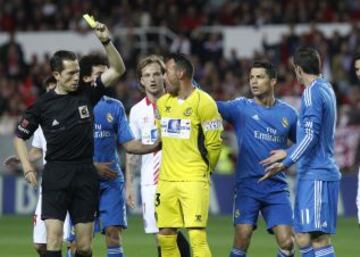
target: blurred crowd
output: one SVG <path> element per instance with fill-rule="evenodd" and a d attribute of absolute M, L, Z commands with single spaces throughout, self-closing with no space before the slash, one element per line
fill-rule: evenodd
<path fill-rule="evenodd" d="M 332 82 L 338 99 L 338 131 L 336 136 L 337 144 L 336 150 L 338 161 L 343 170 L 352 170 L 360 164 L 360 82 L 356 77 L 353 65 L 354 54 L 360 51 L 360 28 L 354 24 L 352 29 L 345 37 L 336 31 L 331 37 L 326 37 L 313 24 L 307 34 L 295 35 L 293 26 L 289 24 L 289 31 L 283 35 L 281 41 L 275 44 L 269 44 L 264 36 L 262 51 L 256 52 L 252 58 L 240 58 L 234 49 L 228 59 L 223 54 L 223 43 L 221 33 L 207 33 L 195 28 L 205 25 L 227 25 L 305 22 L 310 20 L 320 22 L 353 21 L 360 20 L 360 0 L 324 1 L 277 1 L 273 0 L 257 1 L 223 1 L 219 0 L 205 1 L 178 1 L 174 0 L 162 1 L 160 5 L 154 1 L 83 1 L 77 0 L 69 1 L 27 0 L 0 1 L 0 29 L 12 31 L 33 30 L 55 30 L 82 29 L 80 18 L 85 11 L 91 13 L 98 17 L 107 17 L 104 22 L 115 26 L 135 26 L 162 25 L 167 26 L 177 33 L 176 39 L 166 44 L 157 44 L 147 53 L 165 54 L 178 51 L 190 56 L 195 68 L 195 79 L 202 89 L 208 92 L 217 100 L 228 100 L 242 95 L 249 96 L 248 77 L 249 68 L 254 59 L 269 59 L 278 69 L 278 81 L 277 94 L 297 108 L 300 103 L 303 86 L 296 82 L 289 60 L 296 47 L 303 44 L 312 45 L 318 49 L 322 58 L 323 75 Z M 15 32 L 11 32 L 9 41 L 0 46 L 0 134 L 12 133 L 16 118 L 43 92 L 42 80 L 50 74 L 49 55 L 42 58 L 35 56 L 28 62 L 25 61 L 21 45 L 16 41 Z M 139 89 L 135 73 L 136 61 L 142 57 L 140 50 L 133 47 L 139 39 L 135 37 L 115 38 L 114 42 L 123 55 L 127 68 L 126 74 L 114 88 L 113 96 L 122 101 L 127 111 L 134 104 L 144 96 Z M 229 153 L 232 159 L 234 154 Z"/>
<path fill-rule="evenodd" d="M 114 26 L 166 26 L 175 31 L 193 29 L 200 26 L 206 26 L 223 25 L 227 26 L 246 25 L 278 24 L 319 22 L 345 22 L 358 21 L 360 17 L 360 0 L 321 0 L 317 1 L 307 0 L 298 1 L 294 0 L 201 0 L 165 0 L 161 1 L 151 0 L 125 0 L 121 1 L 113 0 L 65 0 L 61 1 L 43 0 L 0 0 L 0 30 L 19 30 L 23 31 L 44 30 L 66 30 L 78 28 L 83 13 L 90 13 L 98 17 L 106 17 L 105 23 Z"/>

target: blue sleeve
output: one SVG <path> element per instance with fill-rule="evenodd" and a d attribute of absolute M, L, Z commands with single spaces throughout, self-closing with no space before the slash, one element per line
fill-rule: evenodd
<path fill-rule="evenodd" d="M 216 102 L 218 109 L 218 110 L 223 119 L 227 121 L 228 122 L 232 123 L 233 119 L 233 113 L 236 108 L 235 105 L 235 101 L 218 101 Z"/>
<path fill-rule="evenodd" d="M 134 139 L 134 137 L 132 133 L 128 123 L 123 105 L 119 102 L 114 102 L 116 103 L 117 123 L 117 129 L 116 127 L 117 133 L 117 140 L 119 144 L 125 143 Z"/>
<path fill-rule="evenodd" d="M 316 87 L 311 86 L 305 90 L 302 101 L 303 111 L 302 120 L 300 121 L 302 126 L 304 130 L 304 135 L 292 148 L 291 152 L 283 162 L 286 167 L 289 167 L 299 160 L 302 156 L 316 145 L 318 141 L 322 119 L 322 114 L 323 110 L 322 105 L 322 99 Z"/>

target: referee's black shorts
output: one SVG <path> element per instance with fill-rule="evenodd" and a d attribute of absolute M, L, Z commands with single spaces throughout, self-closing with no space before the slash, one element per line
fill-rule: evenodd
<path fill-rule="evenodd" d="M 82 163 L 64 162 L 50 162 L 45 165 L 43 173 L 42 184 L 42 219 L 56 219 L 64 221 L 68 210 L 73 224 L 82 223 L 86 223 L 94 221 L 98 209 L 99 195 L 99 182 L 96 169 L 91 161 L 87 161 Z"/>

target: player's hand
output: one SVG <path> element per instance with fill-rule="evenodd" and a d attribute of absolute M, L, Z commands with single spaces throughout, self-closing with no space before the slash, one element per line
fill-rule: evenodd
<path fill-rule="evenodd" d="M 282 160 L 286 158 L 287 154 L 288 153 L 284 150 L 273 150 L 271 151 L 270 152 L 270 156 L 267 158 L 261 161 L 260 162 L 261 165 L 265 166 L 265 167 L 270 165 L 276 162 L 282 161 Z"/>
<path fill-rule="evenodd" d="M 27 183 L 31 184 L 33 187 L 37 187 L 38 185 L 37 177 L 37 173 L 32 167 L 28 169 L 27 168 L 25 172 L 24 173 L 24 177 Z"/>
<path fill-rule="evenodd" d="M 12 168 L 18 165 L 19 163 L 20 165 L 20 161 L 19 158 L 15 155 L 11 155 L 13 156 L 10 156 L 4 160 L 3 164 L 5 167 Z"/>
<path fill-rule="evenodd" d="M 283 163 L 279 162 L 276 162 L 272 164 L 265 169 L 265 175 L 258 180 L 258 182 L 261 182 L 273 176 L 282 171 L 286 168 Z"/>
<path fill-rule="evenodd" d="M 103 178 L 110 179 L 114 179 L 118 176 L 117 172 L 113 171 L 111 168 L 111 166 L 113 162 L 99 162 L 94 164 L 97 170 L 99 176 Z"/>
<path fill-rule="evenodd" d="M 129 207 L 134 208 L 135 208 L 135 201 L 133 189 L 133 185 L 130 183 L 126 183 L 125 193 L 126 195 L 126 202 Z"/>
<path fill-rule="evenodd" d="M 107 42 L 110 38 L 110 33 L 106 25 L 102 23 L 98 22 L 96 22 L 96 25 L 94 29 L 95 33 L 98 38 L 102 43 Z"/>

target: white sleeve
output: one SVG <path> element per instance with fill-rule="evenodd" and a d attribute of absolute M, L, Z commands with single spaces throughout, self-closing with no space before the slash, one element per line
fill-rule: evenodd
<path fill-rule="evenodd" d="M 360 225 L 360 168 L 359 166 L 358 176 L 357 191 L 357 196 L 356 200 L 357 206 L 358 222 Z"/>
<path fill-rule="evenodd" d="M 32 141 L 32 147 L 42 149 L 41 133 L 41 129 L 39 126 L 36 131 L 34 133 Z"/>
<path fill-rule="evenodd" d="M 133 133 L 136 140 L 142 139 L 141 138 L 141 130 L 138 124 L 136 112 L 135 108 L 131 108 L 129 116 L 129 125 Z"/>

